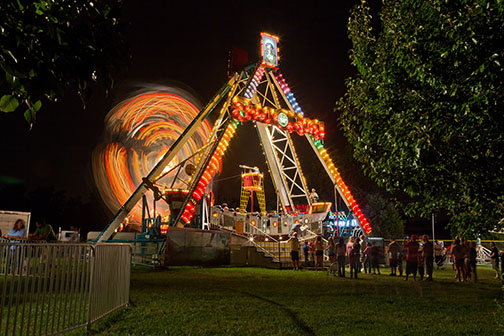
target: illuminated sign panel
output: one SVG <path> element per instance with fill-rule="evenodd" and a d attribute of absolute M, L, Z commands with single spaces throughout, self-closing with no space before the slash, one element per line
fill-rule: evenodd
<path fill-rule="evenodd" d="M 289 118 L 288 117 L 285 113 L 281 112 L 278 115 L 278 122 L 282 127 L 286 127 L 287 126 L 289 122 Z"/>
<path fill-rule="evenodd" d="M 279 49 L 278 48 L 278 44 L 279 38 L 275 36 L 265 33 L 261 33 L 261 50 L 263 65 L 276 69 L 278 66 L 278 58 L 279 60 L 278 53 Z"/>

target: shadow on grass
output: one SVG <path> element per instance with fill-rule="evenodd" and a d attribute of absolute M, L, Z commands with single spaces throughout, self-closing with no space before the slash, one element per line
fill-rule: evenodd
<path fill-rule="evenodd" d="M 88 330 L 86 335 L 94 335 L 99 334 L 109 329 L 115 325 L 124 322 L 127 318 L 128 314 L 135 306 L 128 305 L 117 310 L 108 315 L 106 319 L 101 319 L 92 324 Z"/>
<path fill-rule="evenodd" d="M 304 332 L 304 334 L 309 335 L 315 335 L 314 331 L 301 319 L 299 317 L 297 313 L 293 311 L 288 307 L 282 304 L 267 298 L 262 297 L 258 295 L 247 292 L 240 291 L 239 293 L 252 297 L 271 304 L 280 307 L 291 319 L 298 328 Z"/>

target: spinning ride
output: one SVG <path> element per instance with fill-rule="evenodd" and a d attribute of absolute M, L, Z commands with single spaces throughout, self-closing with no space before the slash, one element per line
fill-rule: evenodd
<path fill-rule="evenodd" d="M 325 127 L 323 122 L 306 117 L 278 68 L 278 38 L 262 32 L 261 41 L 262 61 L 244 67 L 232 75 L 227 82 L 210 101 L 190 122 L 122 206 L 111 221 L 98 237 L 97 242 L 107 240 L 125 219 L 149 188 L 149 184 L 155 184 L 169 172 L 181 171 L 186 159 L 178 163 L 174 161 L 197 131 L 212 116 L 215 121 L 205 144 L 193 152 L 190 157 L 196 157 L 193 173 L 188 182 L 186 195 L 177 214 L 170 217 L 169 226 L 188 227 L 194 220 L 195 211 L 200 213 L 202 226 L 208 229 L 209 217 L 208 196 L 211 192 L 211 181 L 219 171 L 223 156 L 241 124 L 248 122 L 255 123 L 258 135 L 278 198 L 281 212 L 286 215 L 309 214 L 312 207 L 306 182 L 291 137 L 295 134 L 305 138 L 311 146 L 343 201 L 364 234 L 368 234 L 372 229 L 328 154 L 324 146 Z M 170 203 L 161 193 L 159 197 Z M 172 181 L 178 178 L 174 175 Z"/>

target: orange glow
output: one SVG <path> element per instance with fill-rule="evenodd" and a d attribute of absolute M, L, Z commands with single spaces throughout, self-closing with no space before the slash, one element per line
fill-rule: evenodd
<path fill-rule="evenodd" d="M 313 120 L 304 117 L 300 114 L 296 114 L 290 110 L 282 109 L 276 110 L 267 107 L 263 107 L 259 104 L 252 104 L 250 99 L 244 97 L 234 96 L 233 101 L 232 116 L 240 122 L 250 121 L 261 122 L 268 124 L 273 124 L 281 129 L 285 128 L 290 133 L 295 132 L 301 136 L 305 134 L 310 134 L 315 140 L 319 140 L 325 138 L 324 124 L 317 120 Z M 282 126 L 278 120 L 282 115 L 283 114 L 289 117 L 287 123 Z M 325 154 L 321 154 L 325 159 Z"/>
<path fill-rule="evenodd" d="M 199 109 L 188 100 L 176 94 L 163 92 L 141 94 L 121 102 L 110 111 L 105 120 L 106 138 L 111 140 L 97 147 L 93 154 L 93 171 L 95 182 L 101 196 L 109 209 L 114 213 L 127 200 L 141 182 L 143 176 L 147 176 L 198 113 Z M 211 131 L 211 125 L 205 121 L 162 172 L 166 173 L 178 163 L 191 155 L 205 144 Z M 158 202 L 156 206 L 156 215 L 161 215 L 164 221 L 170 215 L 168 207 L 164 202 Z M 137 223 L 141 222 L 141 201 L 131 210 L 131 220 Z M 169 185 L 175 173 L 173 172 L 160 179 L 159 183 Z M 186 188 L 184 182 L 176 181 L 173 188 Z M 150 205 L 153 201 L 152 192 L 145 193 Z M 186 180 L 190 177 L 183 172 L 179 176 Z"/>

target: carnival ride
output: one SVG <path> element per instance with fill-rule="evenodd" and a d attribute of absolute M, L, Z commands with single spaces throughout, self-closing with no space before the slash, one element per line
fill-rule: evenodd
<path fill-rule="evenodd" d="M 149 105 L 156 96 L 142 96 L 120 106 L 109 118 L 109 129 L 121 136 L 126 136 L 125 143 L 134 150 L 128 150 L 116 144 L 108 144 L 97 164 L 105 167 L 98 179 L 108 178 L 112 187 L 105 194 L 123 204 L 96 239 L 97 243 L 106 240 L 133 216 L 138 219 L 142 211 L 142 233 L 157 227 L 200 227 L 207 230 L 212 225 L 223 226 L 226 217 L 232 230 L 250 233 L 261 232 L 280 236 L 301 225 L 310 231 L 325 220 L 329 220 L 330 202 L 311 203 L 305 178 L 292 139 L 294 135 L 304 137 L 310 145 L 347 208 L 347 223 L 358 226 L 364 234 L 369 234 L 372 229 L 324 146 L 325 128 L 323 121 L 306 117 L 278 67 L 278 38 L 261 32 L 262 61 L 245 66 L 231 75 L 228 81 L 198 113 L 191 104 L 172 96 L 178 105 L 171 113 L 177 118 L 184 119 L 179 123 L 171 123 L 161 117 L 152 124 L 148 120 L 163 110 Z M 278 211 L 271 215 L 266 214 L 262 176 L 258 171 L 246 171 L 242 184 L 242 194 L 239 211 L 231 211 L 212 206 L 212 182 L 220 170 L 223 158 L 240 125 L 254 122 L 278 201 Z M 249 192 L 262 193 L 259 212 L 246 212 Z M 161 211 L 155 209 L 157 201 L 163 199 L 168 206 Z M 135 126 L 134 120 L 144 121 L 141 127 Z M 126 169 L 126 163 L 131 157 L 133 161 Z M 123 121 L 116 115 L 127 115 Z M 140 140 L 141 150 L 135 150 Z M 214 120 L 213 126 L 209 126 L 209 120 Z M 153 203 L 153 209 L 149 209 L 148 203 Z"/>
<path fill-rule="evenodd" d="M 189 140 L 185 142 L 177 154 L 164 168 L 154 183 L 144 178 L 164 155 L 198 113 L 199 109 L 192 102 L 196 100 L 185 91 L 169 87 L 162 87 L 162 93 L 149 88 L 144 92 L 117 104 L 108 114 L 105 121 L 106 127 L 106 141 L 96 149 L 93 155 L 93 171 L 97 187 L 106 204 L 111 211 L 115 211 L 126 202 L 139 184 L 143 183 L 157 192 L 143 194 L 143 202 L 135 204 L 124 221 L 120 224 L 119 229 L 144 222 L 143 219 L 160 217 L 162 222 L 167 223 L 177 199 L 188 192 L 186 188 L 192 173 L 192 169 L 199 158 L 197 153 L 198 149 L 205 145 L 212 128 L 208 122 L 203 122 Z M 155 202 L 160 199 L 159 192 L 163 194 L 169 202 Z M 180 171 L 171 168 L 183 165 L 185 169 Z M 166 230 L 166 225 L 161 229 Z M 152 205 L 149 210 L 148 204 Z"/>

